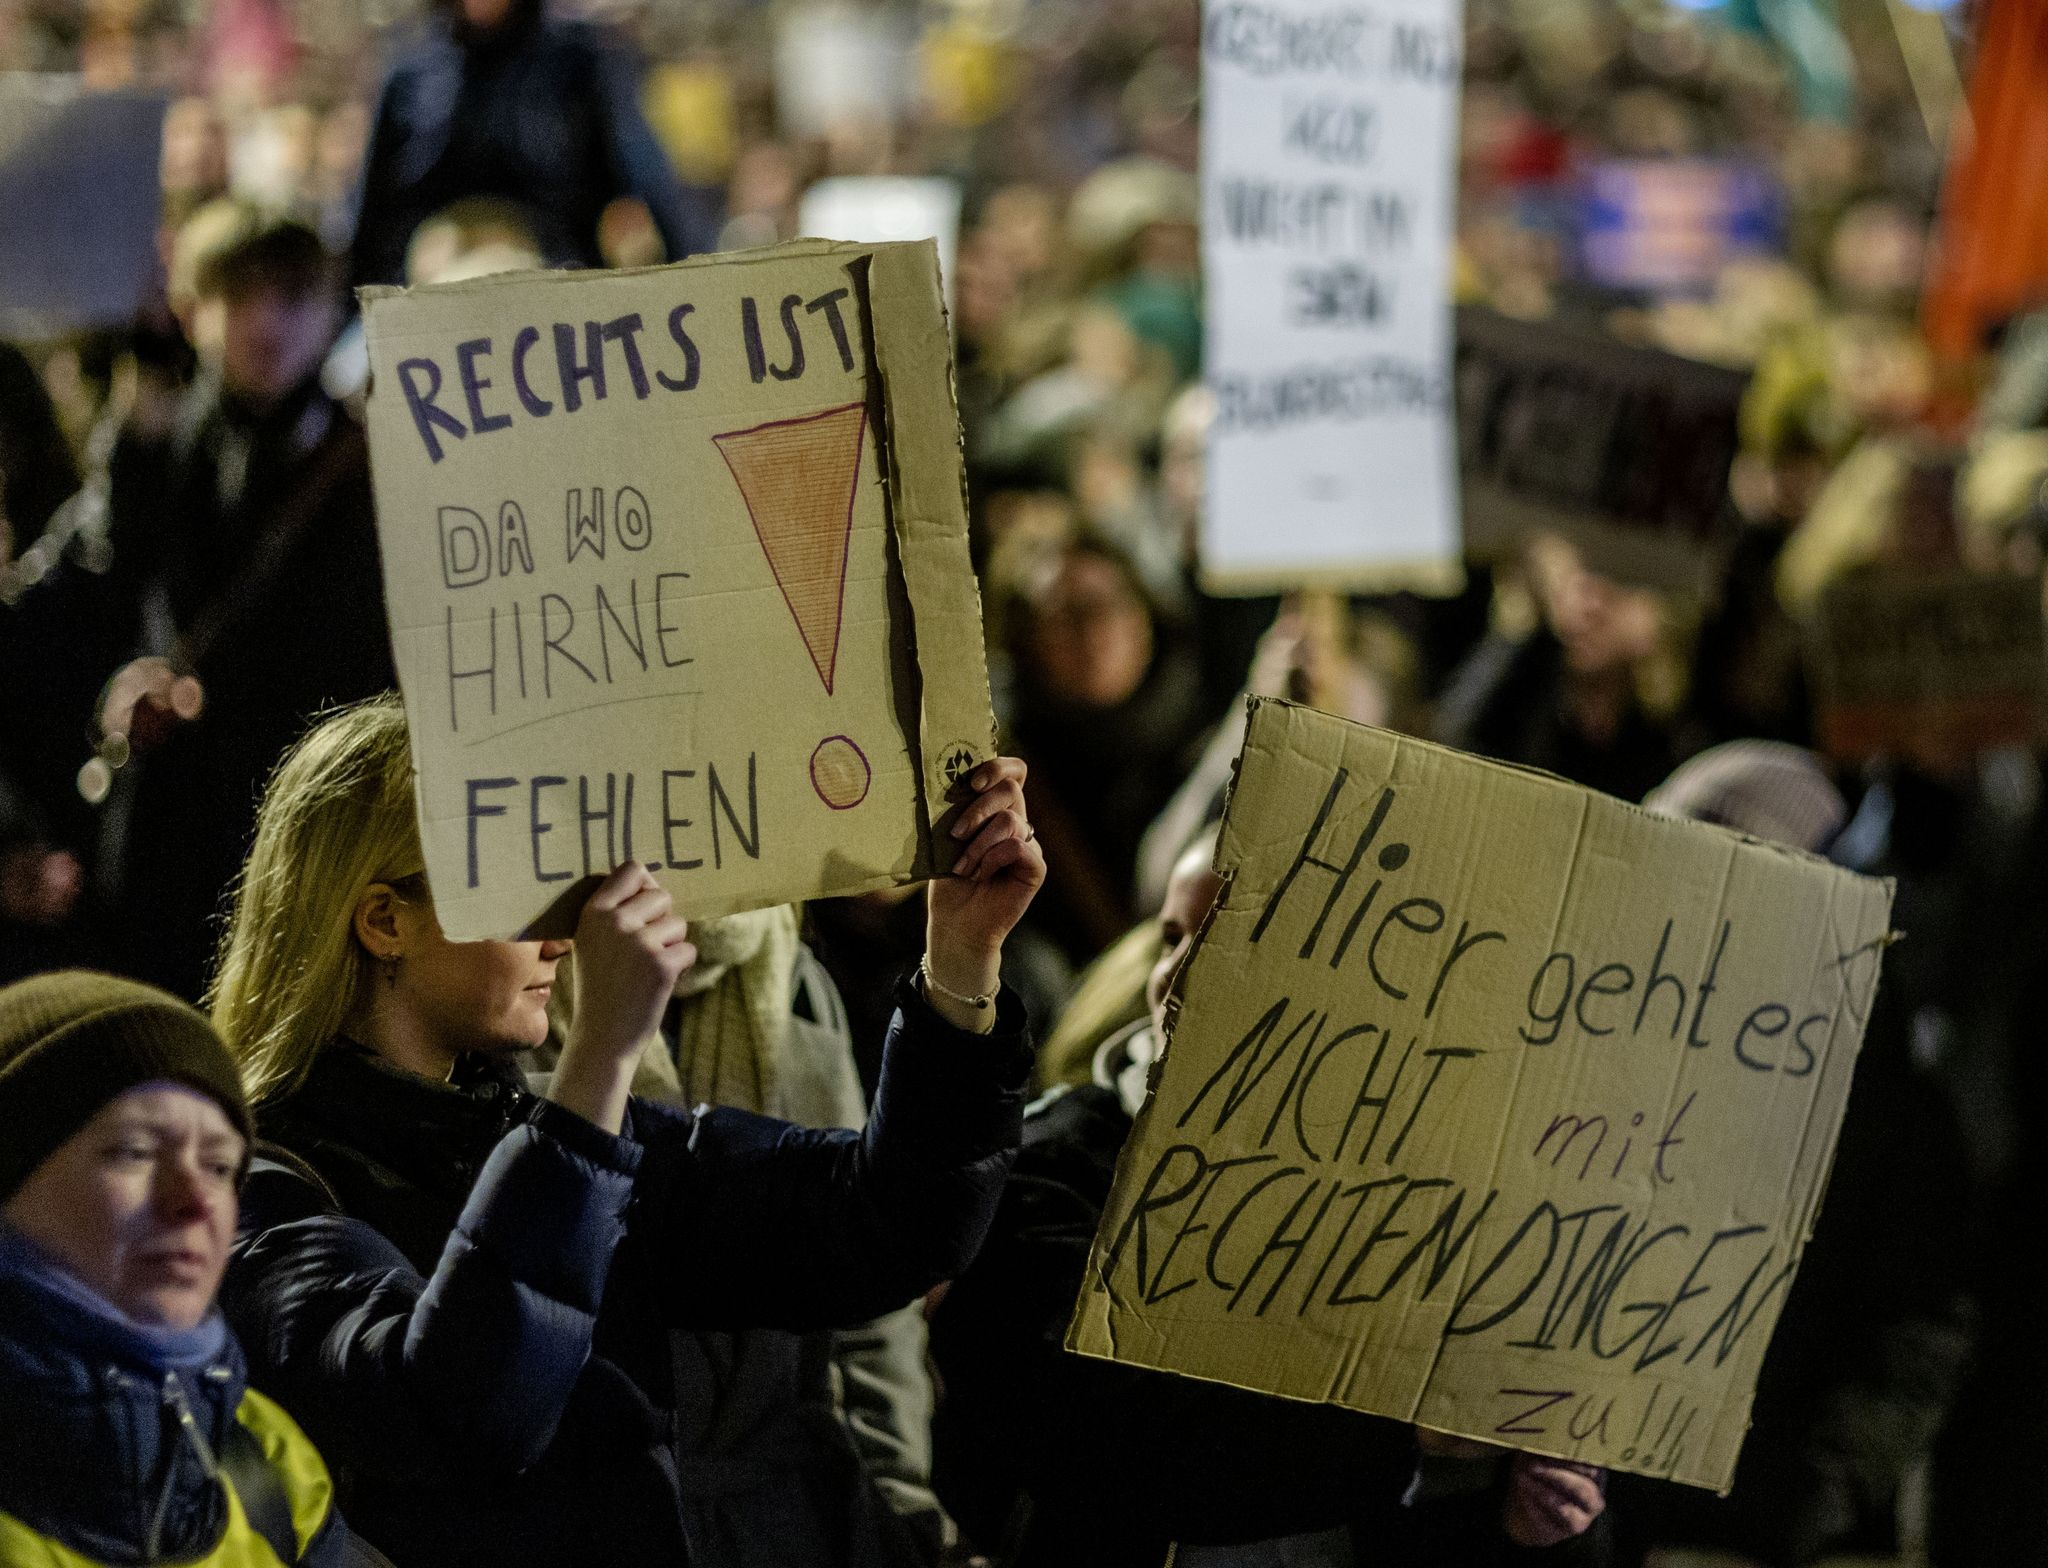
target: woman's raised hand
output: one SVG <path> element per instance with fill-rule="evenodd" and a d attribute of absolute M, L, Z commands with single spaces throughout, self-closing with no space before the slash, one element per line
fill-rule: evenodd
<path fill-rule="evenodd" d="M 944 991 L 968 997 L 994 993 L 998 984 L 1002 943 L 1021 918 L 1047 875 L 1042 851 L 1026 814 L 1023 794 L 1026 766 L 1020 759 L 1001 756 L 979 766 L 967 780 L 974 794 L 950 830 L 963 846 L 951 873 L 929 884 L 926 963 L 938 990 L 931 995 L 935 1006 L 955 1022 L 990 1027 L 992 1012 L 976 1020 L 949 1006 Z"/>
<path fill-rule="evenodd" d="M 677 981 L 696 959 L 696 949 L 687 940 L 687 923 L 673 911 L 673 898 L 644 866 L 628 862 L 608 875 L 585 904 L 575 932 L 576 1010 L 550 1097 L 613 1134 L 622 1127 L 627 1090 L 640 1046 L 655 1032 Z"/>

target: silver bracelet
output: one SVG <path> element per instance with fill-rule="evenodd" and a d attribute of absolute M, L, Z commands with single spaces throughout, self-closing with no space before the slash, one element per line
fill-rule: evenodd
<path fill-rule="evenodd" d="M 936 980 L 929 963 L 929 955 L 921 956 L 917 972 L 928 997 L 934 992 L 950 1000 L 977 1011 L 992 1008 L 996 997 L 991 993 L 970 996 L 954 991 Z"/>

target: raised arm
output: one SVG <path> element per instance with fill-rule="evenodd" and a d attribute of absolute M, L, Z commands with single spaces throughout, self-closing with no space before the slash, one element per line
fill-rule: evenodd
<path fill-rule="evenodd" d="M 885 1046 L 881 1083 L 863 1133 L 812 1131 L 721 1108 L 693 1120 L 635 1104 L 634 1127 L 649 1151 L 636 1224 L 670 1309 L 679 1321 L 702 1327 L 768 1326 L 795 1329 L 851 1325 L 900 1306 L 964 1268 L 981 1243 L 1018 1143 L 1031 1057 L 1021 1006 L 1012 995 L 997 995 L 1001 947 L 1044 880 L 1044 859 L 1023 809 L 1023 763 L 998 757 L 976 769 L 950 831 L 962 848 L 952 872 L 929 887 L 927 949 L 919 980 L 903 985 Z"/>
<path fill-rule="evenodd" d="M 965 1268 L 985 1233 L 1020 1135 L 1031 1056 L 1020 1004 L 1006 992 L 989 1035 L 978 1036 L 948 1024 L 906 984 L 899 997 L 874 1106 L 864 1132 L 807 1129 L 748 1113 L 716 1108 L 694 1117 L 635 1101 L 633 1128 L 647 1146 L 632 1237 L 676 1322 L 698 1328 L 773 1327 L 794 1330 L 850 1326 L 901 1306 Z"/>

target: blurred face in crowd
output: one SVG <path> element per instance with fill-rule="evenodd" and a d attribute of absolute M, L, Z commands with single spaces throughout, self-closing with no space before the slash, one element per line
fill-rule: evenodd
<path fill-rule="evenodd" d="M 1826 265 L 1829 279 L 1838 295 L 1853 303 L 1878 308 L 1909 305 L 1917 296 L 1926 266 L 1926 223 L 1894 201 L 1876 198 L 1854 205 L 1843 215 L 1830 238 Z"/>
<path fill-rule="evenodd" d="M 513 0 L 460 0 L 459 8 L 463 21 L 472 29 L 481 31 L 496 27 L 504 22 L 513 9 Z"/>
<path fill-rule="evenodd" d="M 227 182 L 227 146 L 224 128 L 211 102 L 203 97 L 186 97 L 172 102 L 165 114 L 162 137 L 161 186 L 167 193 L 205 195 L 224 189 Z"/>
<path fill-rule="evenodd" d="M 1576 549 L 1564 540 L 1549 538 L 1537 541 L 1530 549 L 1532 576 L 1548 622 L 1565 651 L 1567 666 L 1575 673 L 1589 675 L 1621 671 L 1652 654 L 1658 646 L 1661 618 L 1658 596 L 1648 590 L 1627 586 L 1586 568 Z"/>
<path fill-rule="evenodd" d="M 231 291 L 219 303 L 220 360 L 223 379 L 230 393 L 259 405 L 273 402 L 304 382 L 317 369 L 331 344 L 335 325 L 333 305 L 322 292 L 300 297 L 271 284 Z"/>
<path fill-rule="evenodd" d="M 1075 528 L 1074 505 L 1064 492 L 1047 489 L 997 491 L 989 497 L 986 506 L 986 525 L 991 542 L 1016 550 L 1056 550 Z"/>
<path fill-rule="evenodd" d="M 1171 277 L 1194 278 L 1200 275 L 1200 253 L 1198 231 L 1191 223 L 1161 222 L 1147 225 L 1139 234 L 1135 248 L 1135 266 L 1142 271 Z"/>
<path fill-rule="evenodd" d="M 1138 690 L 1152 662 L 1154 643 L 1151 612 L 1134 584 L 1115 562 L 1090 550 L 1067 551 L 1031 606 L 1030 654 L 1042 684 L 1059 701 L 1106 709 L 1126 701 Z"/>
<path fill-rule="evenodd" d="M 1176 862 L 1161 911 L 1161 955 L 1148 978 L 1147 999 L 1155 1030 L 1164 1031 L 1166 999 L 1177 975 L 1185 963 L 1196 935 L 1220 894 L 1223 880 L 1210 868 L 1216 841 L 1207 833 Z"/>
<path fill-rule="evenodd" d="M 320 128 L 316 158 L 323 190 L 332 199 L 337 199 L 356 188 L 370 126 L 370 107 L 361 100 L 349 99 L 335 106 L 323 120 Z"/>
<path fill-rule="evenodd" d="M 470 1051 L 498 1052 L 536 1047 L 548 1037 L 548 1012 L 557 964 L 572 945 L 565 941 L 450 941 L 443 932 L 423 883 L 410 879 L 398 885 L 374 884 L 357 907 L 356 936 L 379 972 L 368 980 L 370 1006 L 381 1010 L 384 1037 L 402 1044 L 400 1065 L 431 1075 L 445 1072 L 457 1056 Z"/>
<path fill-rule="evenodd" d="M 6 1205 L 6 1218 L 88 1287 L 136 1322 L 177 1330 L 193 1328 L 207 1316 L 224 1271 L 238 1216 L 236 1183 L 245 1142 L 215 1099 L 181 1085 L 157 1081 L 120 1094 L 37 1168 Z"/>
<path fill-rule="evenodd" d="M 1092 307 L 1080 311 L 1075 318 L 1070 346 L 1070 360 L 1075 369 L 1090 380 L 1109 387 L 1124 388 L 1136 381 L 1143 367 L 1140 342 L 1113 309 Z"/>
<path fill-rule="evenodd" d="M 728 193 L 728 208 L 734 216 L 749 214 L 781 214 L 793 207 L 804 181 L 794 154 L 780 143 L 765 141 L 755 143 L 741 152 L 735 164 Z"/>
<path fill-rule="evenodd" d="M 1058 205 L 1049 192 L 1034 186 L 1018 184 L 1004 187 L 993 194 L 986 203 L 978 232 L 1017 283 L 1028 283 L 1052 266 L 1058 251 Z"/>
<path fill-rule="evenodd" d="M 954 315 L 962 338 L 972 343 L 992 342 L 1018 303 L 1017 278 L 980 229 L 964 239 L 956 262 Z"/>

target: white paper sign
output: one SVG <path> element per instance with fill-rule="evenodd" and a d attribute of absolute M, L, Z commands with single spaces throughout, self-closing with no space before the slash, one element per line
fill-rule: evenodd
<path fill-rule="evenodd" d="M 1203 576 L 1215 587 L 1250 591 L 1298 586 L 1444 585 L 1457 579 L 1458 540 L 1451 386 L 1450 272 L 1461 33 L 1459 0 L 1392 0 L 1347 6 L 1339 0 L 1204 0 L 1202 157 L 1207 381 L 1215 395 L 1202 540 Z"/>
<path fill-rule="evenodd" d="M 805 191 L 799 206 L 798 228 L 802 236 L 860 243 L 876 243 L 932 239 L 937 244 L 944 294 L 951 306 L 962 196 L 959 184 L 946 178 L 897 176 L 842 176 L 818 180 Z"/>

